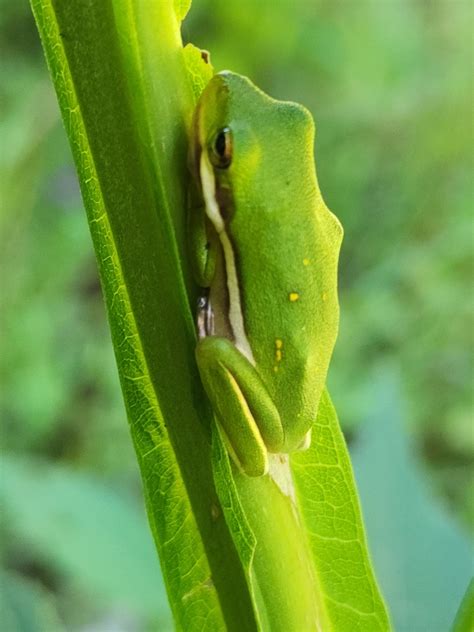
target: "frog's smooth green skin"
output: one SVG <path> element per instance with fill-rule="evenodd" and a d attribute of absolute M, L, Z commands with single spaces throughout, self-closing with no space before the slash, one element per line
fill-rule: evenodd
<path fill-rule="evenodd" d="M 338 329 L 337 263 L 342 234 L 341 225 L 324 204 L 317 183 L 313 156 L 314 124 L 310 113 L 300 105 L 271 99 L 244 77 L 227 71 L 213 77 L 202 94 L 194 113 L 191 152 L 192 168 L 203 202 L 191 208 L 191 239 L 196 279 L 201 286 L 209 288 L 209 298 L 198 315 L 200 340 L 195 351 L 203 384 L 225 435 L 232 458 L 247 475 L 263 475 L 268 469 L 268 452 L 291 452 L 309 444 L 309 433 L 316 415 Z"/>

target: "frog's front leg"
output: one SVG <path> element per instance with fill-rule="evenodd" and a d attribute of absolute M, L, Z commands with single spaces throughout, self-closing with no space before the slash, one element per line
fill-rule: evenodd
<path fill-rule="evenodd" d="M 274 452 L 280 451 L 284 444 L 284 433 L 279 413 L 255 367 L 235 346 L 229 339 L 219 336 L 207 336 L 199 341 L 196 350 L 196 357 L 203 384 L 226 440 L 231 456 L 239 467 L 249 476 L 262 476 L 268 471 L 268 460 L 267 451 Z"/>
<path fill-rule="evenodd" d="M 188 193 L 188 204 L 187 227 L 188 247 L 195 279 L 198 285 L 204 288 L 209 286 L 215 274 L 217 243 L 217 236 L 205 214 L 205 210 L 201 197 L 193 181 L 190 185 Z"/>

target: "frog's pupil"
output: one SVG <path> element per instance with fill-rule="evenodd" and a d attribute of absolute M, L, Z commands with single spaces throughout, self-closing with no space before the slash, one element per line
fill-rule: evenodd
<path fill-rule="evenodd" d="M 213 166 L 219 169 L 226 169 L 230 166 L 232 158 L 232 139 L 230 129 L 226 127 L 220 130 L 215 136 L 210 154 L 210 159 Z"/>
<path fill-rule="evenodd" d="M 224 157 L 226 153 L 226 135 L 224 131 L 221 131 L 217 136 L 215 143 L 215 150 L 217 154 L 221 157 Z"/>

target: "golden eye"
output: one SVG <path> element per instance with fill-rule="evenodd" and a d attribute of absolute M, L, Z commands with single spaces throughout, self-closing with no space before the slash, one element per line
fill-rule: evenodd
<path fill-rule="evenodd" d="M 226 127 L 219 131 L 216 135 L 213 142 L 210 154 L 211 161 L 214 167 L 222 169 L 225 169 L 229 167 L 232 161 L 232 137 L 230 128 Z"/>

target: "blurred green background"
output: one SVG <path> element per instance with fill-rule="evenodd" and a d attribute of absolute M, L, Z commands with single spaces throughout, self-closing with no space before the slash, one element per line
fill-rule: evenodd
<path fill-rule="evenodd" d="M 469 276 L 472 269 L 473 5 L 470 0 L 316 1 L 285 0 L 196 0 L 183 27 L 183 38 L 211 51 L 216 70 L 227 68 L 245 74 L 272 96 L 302 102 L 312 111 L 317 123 L 316 159 L 321 188 L 328 205 L 346 227 L 340 269 L 341 331 L 330 373 L 330 386 L 353 457 L 376 571 L 399 632 L 447 631 L 473 567 L 472 535 L 474 524 L 472 393 L 472 293 Z M 4 632 L 79 630 L 90 632 L 126 632 L 173 629 L 144 511 L 138 471 L 128 431 L 90 238 L 68 146 L 28 3 L 2 0 L 0 18 L 2 60 L 1 105 L 1 281 L 2 335 L 1 364 L 2 472 L 1 622 Z"/>

